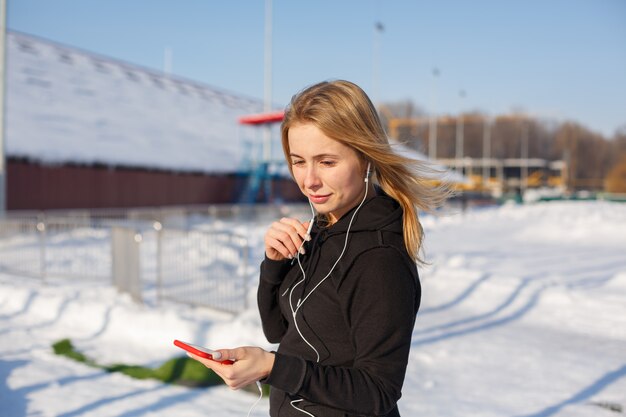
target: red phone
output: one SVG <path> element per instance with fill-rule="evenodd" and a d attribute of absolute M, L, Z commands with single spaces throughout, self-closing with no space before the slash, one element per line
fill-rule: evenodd
<path fill-rule="evenodd" d="M 174 340 L 174 345 L 198 356 L 218 362 L 229 365 L 235 363 L 230 360 L 220 360 L 214 359 L 214 356 L 219 356 L 219 352 L 214 351 L 200 346 L 178 340 Z"/>

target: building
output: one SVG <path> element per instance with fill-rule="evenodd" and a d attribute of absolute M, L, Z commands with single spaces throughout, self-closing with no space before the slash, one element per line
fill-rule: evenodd
<path fill-rule="evenodd" d="M 260 112 L 264 107 L 262 101 L 179 77 L 73 48 L 28 35 L 9 31 L 7 35 L 6 106 L 7 209 L 91 208 L 224 203 L 238 202 L 252 169 L 250 153 L 254 144 L 247 141 L 237 120 L 244 115 Z M 277 195 L 287 198 L 294 194 L 288 178 L 276 178 Z"/>

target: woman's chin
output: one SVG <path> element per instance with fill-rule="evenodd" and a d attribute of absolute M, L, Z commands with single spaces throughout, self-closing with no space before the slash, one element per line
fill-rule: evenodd
<path fill-rule="evenodd" d="M 312 202 L 312 204 L 315 210 L 318 214 L 326 215 L 330 214 L 331 210 L 331 209 L 327 203 L 318 203 Z"/>

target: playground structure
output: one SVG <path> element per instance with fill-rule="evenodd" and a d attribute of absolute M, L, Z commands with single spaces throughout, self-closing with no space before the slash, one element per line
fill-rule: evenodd
<path fill-rule="evenodd" d="M 277 111 L 243 116 L 238 119 L 240 125 L 254 127 L 257 132 L 262 129 L 264 134 L 264 139 L 261 147 L 258 140 L 245 139 L 246 145 L 246 154 L 244 161 L 247 178 L 239 200 L 240 203 L 249 204 L 264 202 L 281 202 L 283 198 L 278 187 L 273 186 L 290 176 L 283 159 L 272 159 L 272 126 L 282 121 L 285 111 Z"/>

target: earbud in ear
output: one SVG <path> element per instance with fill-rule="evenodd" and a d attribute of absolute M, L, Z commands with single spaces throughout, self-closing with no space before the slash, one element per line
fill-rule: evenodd
<path fill-rule="evenodd" d="M 366 174 L 364 179 L 364 182 L 368 183 L 367 182 L 369 181 L 369 177 L 371 172 L 371 162 L 368 162 Z"/>

